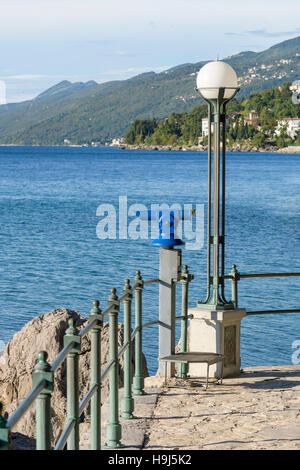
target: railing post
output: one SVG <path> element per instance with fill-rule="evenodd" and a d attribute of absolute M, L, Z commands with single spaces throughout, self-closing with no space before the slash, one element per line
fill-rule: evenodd
<path fill-rule="evenodd" d="M 75 425 L 68 438 L 67 443 L 67 450 L 79 450 L 79 383 L 78 360 L 78 355 L 81 349 L 81 339 L 78 334 L 78 330 L 75 326 L 75 320 L 71 317 L 68 322 L 69 326 L 64 337 L 64 346 L 74 342 L 73 347 L 68 354 L 67 359 L 67 421 L 71 421 L 75 420 Z"/>
<path fill-rule="evenodd" d="M 189 273 L 187 265 L 183 265 L 183 271 L 181 276 L 182 290 L 182 316 L 184 317 L 181 321 L 181 340 L 180 338 L 181 346 L 181 352 L 187 352 L 187 334 L 188 312 L 188 294 L 189 282 L 195 277 Z M 187 378 L 187 364 L 185 363 L 178 364 L 179 368 L 179 374 L 181 378 Z"/>
<path fill-rule="evenodd" d="M 89 322 L 97 321 L 91 330 L 91 368 L 90 377 L 91 387 L 97 384 L 97 389 L 91 399 L 91 450 L 101 450 L 101 332 L 103 323 L 99 306 L 100 304 L 98 300 L 93 300 L 93 307 L 90 312 L 89 318 Z"/>
<path fill-rule="evenodd" d="M 51 395 L 53 391 L 53 373 L 51 370 L 51 365 L 47 362 L 48 354 L 44 351 L 38 352 L 38 359 L 32 375 L 32 384 L 34 388 L 42 380 L 46 380 L 46 384 L 44 388 L 38 396 L 36 400 L 36 450 L 51 450 Z"/>
<path fill-rule="evenodd" d="M 10 430 L 7 426 L 7 422 L 6 418 L 2 415 L 3 406 L 1 402 L 0 405 L 0 450 L 9 450 L 10 446 Z"/>
<path fill-rule="evenodd" d="M 135 338 L 135 372 L 133 380 L 133 395 L 141 395 L 145 394 L 144 389 L 144 379 L 142 371 L 142 292 L 144 284 L 142 277 L 139 270 L 136 271 L 135 284 L 136 284 L 135 291 L 135 327 L 137 331 Z"/>
<path fill-rule="evenodd" d="M 234 305 L 234 308 L 237 309 L 238 307 L 238 282 L 240 279 L 240 275 L 237 269 L 235 264 L 233 264 L 232 267 L 230 274 L 231 278 L 232 286 L 232 301 Z"/>
<path fill-rule="evenodd" d="M 131 287 L 129 279 L 125 279 L 125 283 L 122 295 L 128 294 L 124 302 L 124 344 L 130 343 L 128 347 L 124 353 L 124 395 L 122 401 L 122 408 L 121 419 L 132 419 L 133 415 L 132 413 L 134 409 L 134 401 L 132 397 L 132 353 L 131 330 L 131 315 L 132 293 Z"/>
<path fill-rule="evenodd" d="M 116 289 L 113 288 L 109 297 L 108 306 L 113 305 L 114 307 L 109 314 L 109 353 L 110 361 L 114 361 L 114 365 L 110 371 L 109 376 L 109 423 L 107 426 L 107 442 L 105 447 L 110 448 L 123 447 L 120 441 L 121 437 L 121 426 L 119 422 L 119 380 L 118 368 L 119 370 L 118 355 L 118 322 L 119 302 L 118 297 L 116 294 Z"/>

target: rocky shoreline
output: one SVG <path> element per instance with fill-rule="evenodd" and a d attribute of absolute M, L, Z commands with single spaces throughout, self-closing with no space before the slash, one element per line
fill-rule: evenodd
<path fill-rule="evenodd" d="M 300 153 L 300 146 L 293 146 L 282 148 L 280 148 L 269 145 L 262 147 L 254 147 L 246 145 L 244 146 L 237 144 L 237 145 L 225 147 L 227 152 L 254 152 L 287 153 Z M 166 146 L 156 145 L 152 146 L 142 145 L 136 145 L 123 144 L 116 147 L 120 149 L 138 150 L 161 151 L 197 151 L 202 152 L 207 151 L 207 146 Z"/>
<path fill-rule="evenodd" d="M 121 144 L 119 145 L 109 145 L 108 147 L 114 148 L 113 147 L 120 149 L 137 150 L 162 151 L 190 151 L 207 152 L 207 146 L 172 146 L 168 145 L 164 146 L 160 145 L 154 145 L 150 146 L 146 145 L 137 145 Z M 259 147 L 247 145 L 238 145 L 229 146 L 225 147 L 227 152 L 252 152 L 275 153 L 279 153 L 300 154 L 300 146 L 290 146 L 283 148 L 279 148 L 275 146 L 269 145 L 263 147 Z M 27 145 L 27 147 L 72 147 L 87 148 L 92 146 L 86 144 L 74 144 L 64 145 L 60 144 L 54 145 L 44 145 L 35 144 L 31 145 Z M 25 145 L 17 144 L 0 144 L 0 147 L 22 147 Z M 96 145 L 91 147 L 106 147 L 108 146 L 104 145 Z"/>

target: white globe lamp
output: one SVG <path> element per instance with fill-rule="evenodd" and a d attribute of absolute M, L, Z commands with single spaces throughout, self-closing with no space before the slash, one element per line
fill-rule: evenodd
<path fill-rule="evenodd" d="M 230 65 L 222 61 L 212 61 L 203 66 L 198 73 L 197 78 L 197 89 L 201 96 L 206 100 L 214 100 L 218 99 L 225 100 L 231 100 L 238 90 L 238 82 L 236 73 Z"/>

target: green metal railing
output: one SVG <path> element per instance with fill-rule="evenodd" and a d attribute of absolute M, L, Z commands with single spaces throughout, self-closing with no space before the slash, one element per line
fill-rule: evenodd
<path fill-rule="evenodd" d="M 159 283 L 159 279 L 143 280 L 140 271 L 136 271 L 133 287 L 127 278 L 121 295 L 119 299 L 115 288 L 111 289 L 106 310 L 102 313 L 99 307 L 99 301 L 95 300 L 88 319 L 88 325 L 80 331 L 76 327 L 75 320 L 70 317 L 64 337 L 64 346 L 52 363 L 49 365 L 47 352 L 43 351 L 39 352 L 36 365 L 32 374 L 32 390 L 8 419 L 2 415 L 2 407 L 0 403 L 0 450 L 6 450 L 10 449 L 11 431 L 35 401 L 36 407 L 36 450 L 51 450 L 51 396 L 53 392 L 54 374 L 61 364 L 66 360 L 67 404 L 66 424 L 54 446 L 54 450 L 62 450 L 67 446 L 67 450 L 78 450 L 80 441 L 79 426 L 81 416 L 89 403 L 91 418 L 90 444 L 91 450 L 101 450 L 101 386 L 105 378 L 109 375 L 109 421 L 107 425 L 107 441 L 105 447 L 110 448 L 116 448 L 121 447 L 122 429 L 119 419 L 132 419 L 134 411 L 134 395 L 144 395 L 144 380 L 142 366 L 142 332 L 144 328 L 161 323 L 157 320 L 142 324 L 142 297 L 144 286 L 148 284 Z M 82 338 L 90 332 L 91 347 L 90 366 L 90 388 L 79 403 L 79 358 Z M 188 285 L 193 278 L 185 265 L 181 276 L 182 290 L 182 314 L 175 319 L 181 321 L 181 351 L 186 353 L 187 343 L 187 324 L 190 317 L 188 313 Z M 101 334 L 103 326 L 103 319 L 109 315 L 109 362 L 104 371 L 101 371 Z M 124 339 L 122 347 L 118 350 L 118 316 L 122 302 L 124 306 Z M 124 393 L 121 402 L 121 413 L 119 418 L 119 360 L 124 355 Z M 135 327 L 133 331 L 131 313 L 133 294 L 135 299 Z M 186 369 L 181 366 L 179 372 L 181 377 L 186 377 Z M 134 376 L 132 372 L 133 343 L 134 341 Z"/>
<path fill-rule="evenodd" d="M 70 317 L 64 337 L 64 346 L 52 363 L 49 365 L 47 352 L 43 351 L 39 352 L 36 364 L 32 374 L 32 390 L 8 419 L 2 414 L 2 407 L 0 403 L 0 450 L 10 449 L 11 431 L 34 402 L 36 406 L 36 450 L 51 450 L 51 396 L 53 392 L 54 374 L 63 362 L 66 361 L 67 403 L 67 412 L 65 426 L 54 446 L 54 450 L 62 450 L 67 446 L 67 450 L 78 450 L 80 441 L 79 428 L 80 419 L 88 404 L 90 404 L 91 425 L 90 444 L 92 450 L 101 450 L 101 387 L 104 380 L 109 376 L 109 421 L 107 425 L 107 448 L 115 448 L 122 447 L 122 428 L 119 420 L 133 419 L 134 415 L 134 395 L 144 395 L 143 358 L 143 330 L 150 326 L 160 324 L 159 320 L 143 323 L 142 302 L 144 285 L 159 283 L 159 279 L 143 280 L 140 271 L 137 270 L 133 285 L 126 278 L 121 298 L 117 296 L 116 289 L 111 289 L 106 310 L 102 313 L 99 307 L 99 301 L 95 300 L 88 319 L 88 324 L 80 332 L 76 327 L 74 319 Z M 82 338 L 90 333 L 91 348 L 90 365 L 90 389 L 79 402 L 79 358 Z M 187 332 L 188 320 L 193 316 L 188 314 L 188 288 L 193 277 L 185 265 L 181 274 L 182 294 L 181 315 L 174 318 L 181 322 L 181 352 L 187 352 Z M 235 308 L 238 308 L 238 282 L 244 278 L 277 277 L 300 276 L 300 273 L 264 273 L 240 274 L 234 264 L 230 273 L 223 278 L 231 280 L 232 292 L 232 300 Z M 104 318 L 109 316 L 109 362 L 103 372 L 101 368 L 101 336 Z M 122 347 L 118 350 L 118 319 L 121 303 L 124 307 L 124 338 Z M 121 412 L 119 416 L 119 360 L 124 356 L 124 391 L 120 406 Z M 250 311 L 247 315 L 282 313 L 299 313 L 300 309 L 285 309 L 287 310 Z M 187 378 L 187 364 L 178 364 L 178 375 L 183 378 Z M 133 299 L 135 308 L 135 327 L 132 332 L 132 305 Z M 132 370 L 134 356 L 134 374 Z"/>
<path fill-rule="evenodd" d="M 229 275 L 224 276 L 224 279 L 230 279 L 232 284 L 232 301 L 235 308 L 238 308 L 238 283 L 241 279 L 252 278 L 280 277 L 295 277 L 300 276 L 300 272 L 276 273 L 260 273 L 240 274 L 234 264 L 231 271 Z M 247 316 L 265 314 L 288 313 L 300 313 L 300 308 L 296 309 L 266 310 L 261 310 L 251 311 L 246 313 Z"/>

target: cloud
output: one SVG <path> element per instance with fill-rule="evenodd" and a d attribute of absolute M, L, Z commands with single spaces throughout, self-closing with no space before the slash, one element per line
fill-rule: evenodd
<path fill-rule="evenodd" d="M 263 29 L 259 30 L 254 30 L 246 31 L 246 34 L 250 35 L 266 37 L 278 37 L 282 36 L 295 35 L 300 33 L 300 28 L 295 29 L 297 30 L 289 31 L 285 31 L 269 32 Z"/>
<path fill-rule="evenodd" d="M 127 52 L 121 49 L 116 49 L 118 50 L 107 51 L 109 52 L 98 51 L 94 53 L 99 57 L 107 57 L 112 58 L 110 57 L 127 58 L 135 58 L 139 56 L 145 57 L 145 56 L 149 54 L 150 53 L 144 52 Z"/>
<path fill-rule="evenodd" d="M 136 57 L 138 55 L 145 55 L 145 53 L 129 53 L 125 51 L 121 50 L 118 50 L 114 51 L 110 54 L 105 54 L 107 55 L 111 55 L 121 57 Z"/>
<path fill-rule="evenodd" d="M 6 80 L 38 80 L 50 77 L 46 75 L 36 74 L 23 74 L 21 75 L 14 75 L 3 77 Z"/>
<path fill-rule="evenodd" d="M 157 24 L 155 21 L 149 21 L 148 25 L 151 27 L 149 28 L 156 29 L 158 25 Z"/>
<path fill-rule="evenodd" d="M 291 36 L 300 34 L 300 28 L 290 31 L 279 31 L 269 32 L 264 29 L 250 30 L 242 32 L 226 32 L 225 35 L 230 36 L 252 36 L 270 38 L 274 37 L 274 38 L 278 37 Z"/>

